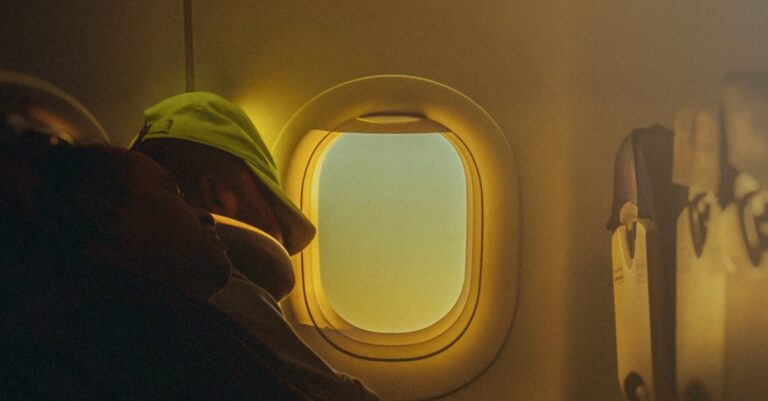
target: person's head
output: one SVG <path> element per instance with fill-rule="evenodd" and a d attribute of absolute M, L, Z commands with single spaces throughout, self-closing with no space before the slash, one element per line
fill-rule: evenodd
<path fill-rule="evenodd" d="M 278 239 L 291 254 L 297 253 L 307 245 L 315 234 L 315 227 L 288 198 L 281 188 L 275 163 L 258 132 L 240 107 L 214 94 L 205 92 L 190 92 L 167 99 L 145 111 L 145 126 L 133 142 L 132 149 L 147 154 L 179 177 L 185 195 L 191 203 L 215 213 L 240 220 L 261 229 Z"/>
<path fill-rule="evenodd" d="M 262 230 L 285 245 L 285 239 L 282 228 L 272 208 L 278 201 L 276 197 L 260 180 L 256 179 L 246 164 L 235 156 L 208 146 L 193 142 L 174 139 L 164 139 L 160 138 L 146 141 L 135 145 L 133 150 L 143 153 L 173 173 L 177 178 L 185 200 L 191 205 L 250 224 Z"/>
<path fill-rule="evenodd" d="M 207 298 L 227 281 L 231 266 L 224 246 L 215 235 L 212 216 L 205 211 L 188 206 L 181 197 L 174 177 L 146 156 L 126 150 L 106 147 L 80 147 L 58 146 L 30 164 L 29 175 L 34 179 L 32 208 L 41 227 L 41 235 L 37 240 L 48 246 L 56 257 L 116 267 L 156 279 L 199 298 Z"/>

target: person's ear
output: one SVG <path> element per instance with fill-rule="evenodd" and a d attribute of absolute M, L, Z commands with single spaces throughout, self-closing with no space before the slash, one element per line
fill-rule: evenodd
<path fill-rule="evenodd" d="M 199 185 L 203 203 L 203 207 L 210 212 L 231 217 L 237 216 L 239 206 L 237 197 L 228 184 L 218 177 L 211 175 L 205 175 L 200 178 Z"/>

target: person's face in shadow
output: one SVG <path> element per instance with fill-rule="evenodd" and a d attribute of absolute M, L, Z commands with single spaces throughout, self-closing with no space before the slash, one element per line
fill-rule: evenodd
<path fill-rule="evenodd" d="M 258 183 L 251 173 L 244 173 L 240 178 L 241 184 L 238 193 L 239 202 L 241 206 L 238 215 L 238 219 L 261 229 L 269 234 L 279 242 L 285 246 L 283 234 L 278 221 L 273 211 L 277 201 L 268 191 L 263 184 Z"/>
<path fill-rule="evenodd" d="M 179 193 L 179 189 L 173 176 L 146 156 L 126 150 L 110 149 L 111 157 L 129 158 L 129 168 L 120 175 L 129 189 L 130 194 L 126 200 L 120 204 L 107 207 L 92 206 L 90 213 L 101 230 L 108 234 L 109 239 L 88 241 L 86 248 L 89 254 L 98 261 L 143 274 L 167 283 L 198 298 L 206 299 L 226 282 L 229 276 L 231 265 L 226 255 L 226 248 L 214 232 L 214 223 L 210 213 L 187 205 Z"/>

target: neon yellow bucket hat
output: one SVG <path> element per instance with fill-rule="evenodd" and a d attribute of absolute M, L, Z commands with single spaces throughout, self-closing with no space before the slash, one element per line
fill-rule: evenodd
<path fill-rule="evenodd" d="M 286 195 L 281 186 L 276 165 L 270 153 L 255 126 L 240 107 L 215 94 L 207 92 L 189 92 L 166 99 L 145 111 L 145 126 L 141 133 L 132 140 L 130 147 L 136 143 L 158 138 L 187 140 L 216 148 L 242 159 L 253 173 L 275 196 L 279 201 L 273 210 L 283 231 L 286 248 L 289 254 L 295 254 L 304 248 L 314 237 L 316 230 L 314 226 Z"/>

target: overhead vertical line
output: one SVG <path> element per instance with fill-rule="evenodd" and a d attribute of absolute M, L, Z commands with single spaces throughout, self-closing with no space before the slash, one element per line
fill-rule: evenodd
<path fill-rule="evenodd" d="M 194 91 L 194 57 L 193 34 L 192 5 L 192 0 L 183 0 L 184 28 L 185 60 L 185 77 L 186 91 L 189 92 Z"/>

